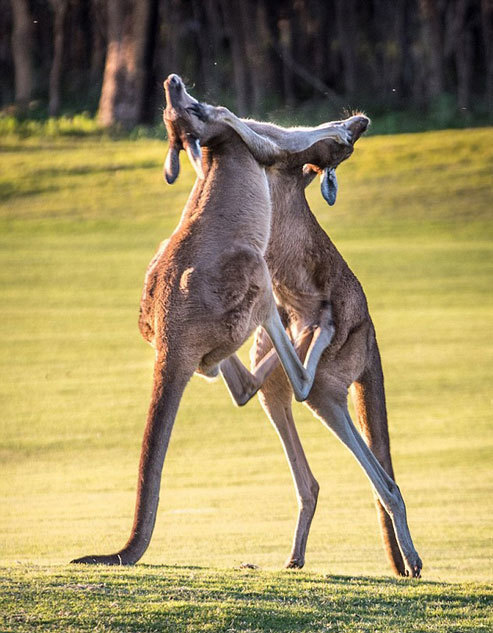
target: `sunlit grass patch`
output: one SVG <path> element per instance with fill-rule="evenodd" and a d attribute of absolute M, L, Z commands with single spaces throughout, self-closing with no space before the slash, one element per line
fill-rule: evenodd
<path fill-rule="evenodd" d="M 5 630 L 62 631 L 66 632 L 123 631 L 143 633 L 149 631 L 185 632 L 189 631 L 226 632 L 295 631 L 311 633 L 330 631 L 372 633 L 416 632 L 449 633 L 453 631 L 481 633 L 490 631 L 493 621 L 490 610 L 493 594 L 490 586 L 475 584 L 460 586 L 442 583 L 396 581 L 383 578 L 328 576 L 300 573 L 270 573 L 240 569 L 218 572 L 198 567 L 140 567 L 136 569 L 53 569 L 24 567 L 6 571 L 1 569 L 3 614 Z"/>

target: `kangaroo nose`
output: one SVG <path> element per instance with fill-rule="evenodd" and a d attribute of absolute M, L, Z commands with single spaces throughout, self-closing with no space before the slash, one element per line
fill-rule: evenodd
<path fill-rule="evenodd" d="M 370 123 L 370 119 L 364 115 L 360 115 L 358 118 L 358 123 L 361 128 L 361 133 L 362 133 L 368 129 Z"/>
<path fill-rule="evenodd" d="M 168 78 L 169 85 L 175 87 L 176 87 L 181 84 L 181 81 L 178 75 L 174 74 L 170 74 Z"/>
<path fill-rule="evenodd" d="M 168 103 L 172 99 L 178 99 L 181 95 L 184 89 L 184 87 L 181 79 L 178 75 L 174 74 L 170 74 L 164 82 L 163 86 L 166 96 Z"/>

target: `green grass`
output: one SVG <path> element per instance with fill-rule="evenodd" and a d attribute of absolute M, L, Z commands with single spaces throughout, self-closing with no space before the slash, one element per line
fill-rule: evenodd
<path fill-rule="evenodd" d="M 217 572 L 198 567 L 152 567 L 141 565 L 132 569 L 61 569 L 22 567 L 5 576 L 0 568 L 0 610 L 4 615 L 4 630 L 26 631 L 101 632 L 109 631 L 140 632 L 169 631 L 175 633 L 195 631 L 205 632 L 268 631 L 291 632 L 392 633 L 405 631 L 439 633 L 490 633 L 493 619 L 487 610 L 493 599 L 492 588 L 475 584 L 457 585 L 424 581 L 398 581 L 386 578 L 327 576 L 294 572 L 274 573 L 239 569 Z"/>
<path fill-rule="evenodd" d="M 4 631 L 154 631 L 489 631 L 487 604 L 492 599 L 486 583 L 492 582 L 492 428 L 493 213 L 493 128 L 361 139 L 352 158 L 339 168 L 340 196 L 332 209 L 322 201 L 316 182 L 309 190 L 310 205 L 364 285 L 382 349 L 396 474 L 407 504 L 411 532 L 424 563 L 423 582 L 390 580 L 379 538 L 369 485 L 355 461 L 303 406 L 294 407 L 300 433 L 321 492 L 308 544 L 306 569 L 301 573 L 278 571 L 289 551 L 297 508 L 291 478 L 278 439 L 256 401 L 241 410 L 233 407 L 223 385 L 193 378 L 182 402 L 165 465 L 160 507 L 154 537 L 141 565 L 131 570 L 75 569 L 64 566 L 72 557 L 121 547 L 131 526 L 140 443 L 151 384 L 153 355 L 136 330 L 138 304 L 145 268 L 160 241 L 174 229 L 193 178 L 184 158 L 182 175 L 174 187 L 165 186 L 160 172 L 166 149 L 163 142 L 149 140 L 113 142 L 103 138 L 4 138 L 0 143 L 0 401 L 0 552 Z M 243 561 L 260 566 L 259 571 L 234 571 Z"/>

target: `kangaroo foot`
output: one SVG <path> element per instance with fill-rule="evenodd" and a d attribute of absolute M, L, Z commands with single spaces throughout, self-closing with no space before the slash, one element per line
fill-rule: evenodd
<path fill-rule="evenodd" d="M 252 382 L 244 392 L 235 399 L 237 406 L 241 407 L 247 404 L 257 393 L 261 387 L 261 385 L 255 384 Z"/>
<path fill-rule="evenodd" d="M 293 556 L 291 556 L 286 562 L 284 566 L 288 569 L 302 569 L 305 563 L 304 559 L 299 557 Z"/>
<path fill-rule="evenodd" d="M 405 559 L 406 571 L 406 576 L 414 578 L 421 578 L 422 563 L 421 559 L 417 553 L 409 559 Z"/>
<path fill-rule="evenodd" d="M 126 561 L 120 554 L 114 554 L 112 555 L 91 555 L 72 560 L 70 564 L 80 564 L 101 565 L 116 566 L 131 565 L 134 563 Z"/>

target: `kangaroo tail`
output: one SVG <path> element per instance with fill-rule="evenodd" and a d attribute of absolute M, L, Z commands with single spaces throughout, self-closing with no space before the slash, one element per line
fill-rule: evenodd
<path fill-rule="evenodd" d="M 383 375 L 380 356 L 376 340 L 369 354 L 369 361 L 362 375 L 351 387 L 351 394 L 356 412 L 357 423 L 364 438 L 369 447 L 388 475 L 395 480 L 391 458 Z M 386 555 L 395 574 L 401 576 L 405 575 L 405 565 L 397 541 L 391 519 L 378 499 L 375 498 L 376 508 Z"/>
<path fill-rule="evenodd" d="M 75 563 L 117 565 L 132 565 L 140 559 L 149 545 L 153 532 L 159 500 L 162 469 L 174 422 L 184 389 L 193 372 L 184 373 L 182 365 L 179 372 L 170 371 L 169 363 L 158 357 L 154 370 L 154 386 L 145 429 L 140 460 L 137 496 L 133 527 L 128 541 L 124 547 L 116 553 L 108 555 L 90 555 L 71 561 Z"/>

